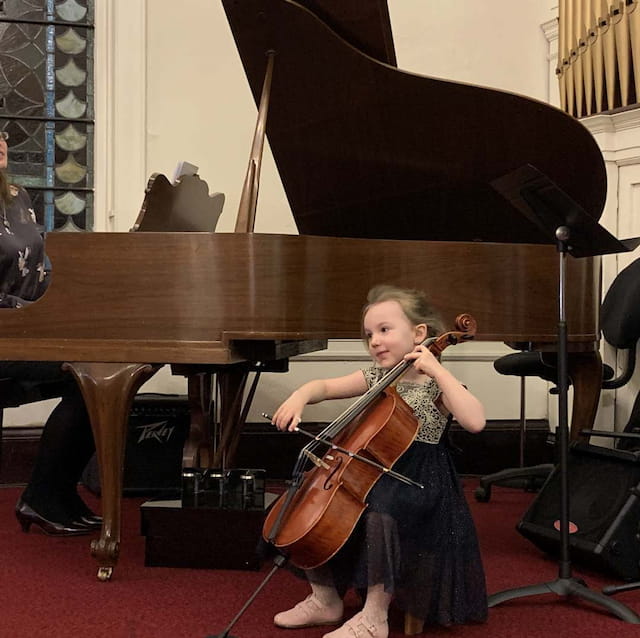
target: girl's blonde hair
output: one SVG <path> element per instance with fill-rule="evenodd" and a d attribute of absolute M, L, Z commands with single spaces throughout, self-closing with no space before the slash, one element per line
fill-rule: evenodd
<path fill-rule="evenodd" d="M 439 314 L 427 299 L 424 292 L 413 289 L 405 289 L 390 285 L 378 285 L 369 290 L 367 301 L 362 311 L 362 325 L 365 315 L 372 305 L 387 301 L 396 301 L 401 307 L 406 316 L 414 326 L 423 323 L 427 324 L 427 337 L 436 337 L 444 331 L 444 324 Z M 363 340 L 367 341 L 363 328 Z"/>

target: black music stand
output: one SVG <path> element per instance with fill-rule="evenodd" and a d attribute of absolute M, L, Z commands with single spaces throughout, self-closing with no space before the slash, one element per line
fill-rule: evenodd
<path fill-rule="evenodd" d="M 552 593 L 559 596 L 579 598 L 603 607 L 626 622 L 640 624 L 640 617 L 628 607 L 600 593 L 589 590 L 584 581 L 572 578 L 569 532 L 568 445 L 568 371 L 567 326 L 565 310 L 566 268 L 567 252 L 576 258 L 631 251 L 640 244 L 640 238 L 618 240 L 602 227 L 574 201 L 546 176 L 532 166 L 527 165 L 494 181 L 490 184 L 541 230 L 551 243 L 555 243 L 559 254 L 558 384 L 559 393 L 557 438 L 559 446 L 560 504 L 560 553 L 558 578 L 553 581 L 505 590 L 489 596 L 489 608 L 515 598 Z"/>

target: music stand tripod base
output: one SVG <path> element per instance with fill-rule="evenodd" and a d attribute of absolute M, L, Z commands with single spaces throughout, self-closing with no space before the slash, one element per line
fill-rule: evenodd
<path fill-rule="evenodd" d="M 490 608 L 513 599 L 524 597 L 547 594 L 554 594 L 565 597 L 575 596 L 604 607 L 620 619 L 633 624 L 640 624 L 640 617 L 627 606 L 613 599 L 604 596 L 598 592 L 592 591 L 581 581 L 574 578 L 559 578 L 554 581 L 505 590 L 489 596 L 487 604 Z"/>

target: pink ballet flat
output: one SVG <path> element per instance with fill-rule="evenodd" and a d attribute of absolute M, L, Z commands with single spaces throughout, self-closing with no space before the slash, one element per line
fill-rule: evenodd
<path fill-rule="evenodd" d="M 307 598 L 297 604 L 292 608 L 286 611 L 278 613 L 274 618 L 274 624 L 279 627 L 291 629 L 322 625 L 330 625 L 339 624 L 342 619 L 343 609 L 342 604 L 333 606 L 328 606 L 324 605 L 311 593 Z"/>
<path fill-rule="evenodd" d="M 382 621 L 374 622 L 361 611 L 337 629 L 324 635 L 323 638 L 388 638 L 389 633 L 388 622 L 386 619 Z"/>

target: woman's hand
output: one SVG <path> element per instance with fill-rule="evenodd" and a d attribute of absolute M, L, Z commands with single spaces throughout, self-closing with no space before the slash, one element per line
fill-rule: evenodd
<path fill-rule="evenodd" d="M 423 345 L 418 345 L 413 351 L 404 356 L 404 360 L 414 360 L 413 367 L 419 372 L 425 374 L 431 377 L 435 377 L 438 371 L 442 370 L 442 366 L 435 356 L 431 352 L 428 348 Z"/>

